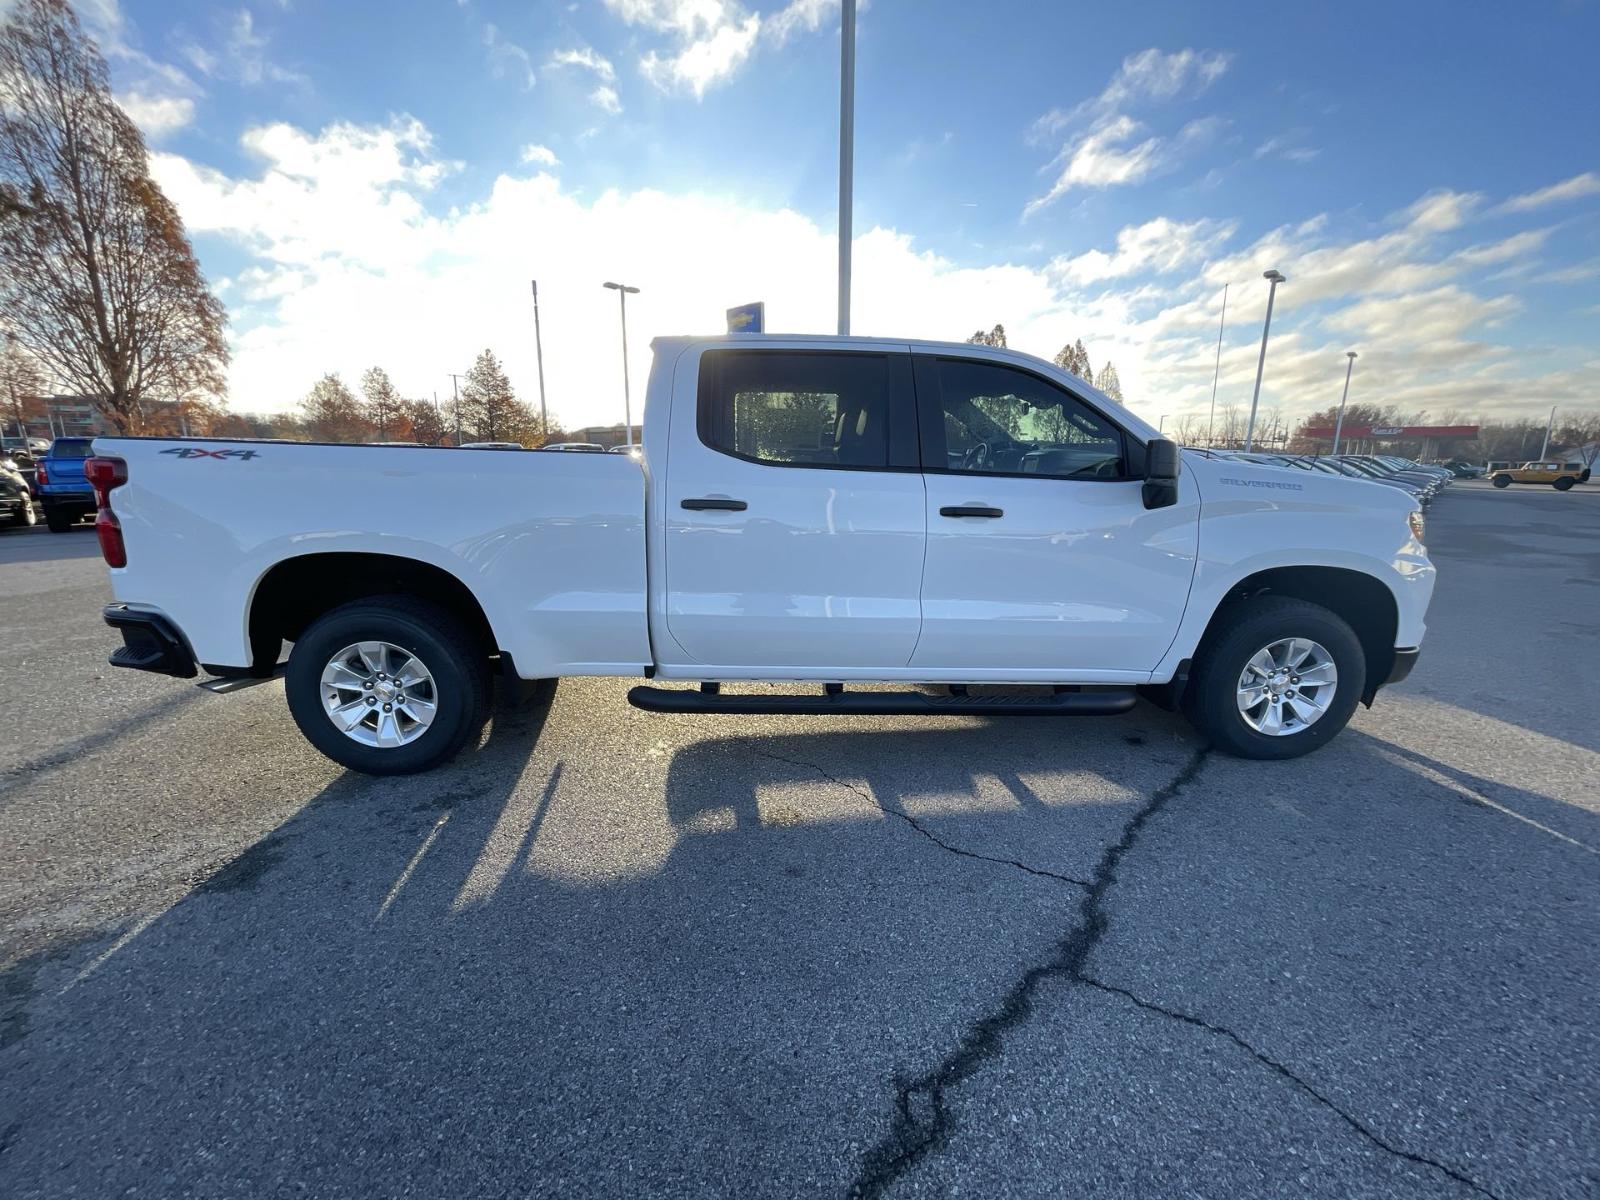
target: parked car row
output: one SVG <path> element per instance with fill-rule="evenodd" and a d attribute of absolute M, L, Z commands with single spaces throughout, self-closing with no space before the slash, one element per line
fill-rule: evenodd
<path fill-rule="evenodd" d="M 1457 475 L 1447 467 L 1423 465 L 1397 456 L 1379 455 L 1298 456 L 1255 452 L 1206 450 L 1201 452 L 1216 458 L 1338 475 L 1401 489 L 1426 507 Z"/>

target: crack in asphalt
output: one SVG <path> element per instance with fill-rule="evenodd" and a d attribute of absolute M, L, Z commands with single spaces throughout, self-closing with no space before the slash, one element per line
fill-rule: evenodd
<path fill-rule="evenodd" d="M 1088 956 L 1103 937 L 1109 924 L 1103 897 L 1116 881 L 1116 867 L 1137 840 L 1145 824 L 1199 774 L 1210 748 L 1202 746 L 1167 784 L 1153 793 L 1124 826 L 1118 840 L 1101 854 L 1078 907 L 1082 921 L 1058 942 L 1055 954 L 1046 962 L 1029 968 L 1005 995 L 996 1009 L 967 1028 L 955 1050 L 930 1071 L 914 1079 L 896 1079 L 895 1109 L 890 1131 L 866 1156 L 848 1195 L 866 1198 L 882 1196 L 909 1169 L 929 1153 L 943 1148 L 954 1132 L 955 1122 L 945 1101 L 946 1092 L 971 1077 L 1001 1051 L 1005 1032 L 1026 1022 L 1033 1012 L 1036 991 L 1050 979 L 1080 982 Z M 917 1107 L 927 1108 L 927 1115 L 918 1117 Z"/>
<path fill-rule="evenodd" d="M 1049 879 L 1081 888 L 1091 888 L 1091 882 L 1028 865 L 1018 860 L 988 855 L 966 849 L 944 840 L 914 817 L 900 809 L 887 806 L 881 802 L 868 790 L 833 774 L 818 764 L 777 754 L 752 747 L 752 752 L 767 759 L 807 768 L 829 782 L 853 793 L 883 813 L 898 818 L 939 848 L 951 854 L 984 862 L 1014 868 L 1028 874 Z"/>
<path fill-rule="evenodd" d="M 1223 1037 L 1231 1041 L 1261 1064 L 1280 1076 L 1334 1114 L 1366 1140 L 1388 1154 L 1440 1172 L 1455 1181 L 1492 1200 L 1500 1200 L 1496 1193 L 1447 1163 L 1394 1145 L 1285 1065 L 1264 1053 L 1234 1031 L 1183 1011 L 1172 1009 L 1148 1000 L 1125 988 L 1085 975 L 1079 975 L 1077 982 L 1087 987 L 1124 998 L 1141 1009 Z"/>
<path fill-rule="evenodd" d="M 1448 1163 L 1396 1146 L 1285 1065 L 1262 1052 L 1232 1030 L 1184 1012 L 1168 1008 L 1087 974 L 1087 959 L 1105 935 L 1110 920 L 1102 902 L 1117 880 L 1116 867 L 1137 841 L 1144 826 L 1200 774 L 1210 748 L 1202 746 L 1167 784 L 1153 793 L 1124 826 L 1118 840 L 1101 854 L 1090 881 L 1064 880 L 1086 888 L 1079 907 L 1081 923 L 1060 940 L 1053 958 L 1026 971 L 993 1012 L 971 1025 L 954 1051 L 932 1070 L 914 1079 L 897 1078 L 894 1114 L 890 1131 L 867 1155 L 848 1194 L 852 1197 L 880 1197 L 922 1158 L 945 1147 L 955 1132 L 955 1120 L 945 1099 L 948 1091 L 973 1076 L 1003 1049 L 1004 1034 L 1026 1022 L 1032 1014 L 1037 990 L 1046 980 L 1057 979 L 1122 997 L 1143 1010 L 1226 1038 L 1330 1112 L 1370 1144 L 1389 1155 L 1438 1172 L 1490 1200 L 1502 1200 L 1496 1193 Z M 816 765 L 782 759 L 811 769 L 891 812 L 854 785 L 841 781 Z"/>

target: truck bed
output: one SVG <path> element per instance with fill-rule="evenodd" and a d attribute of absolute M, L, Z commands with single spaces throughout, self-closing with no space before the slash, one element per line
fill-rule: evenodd
<path fill-rule="evenodd" d="M 105 437 L 96 440 L 94 451 L 126 460 L 129 481 L 116 491 L 114 507 L 123 529 L 129 565 L 110 571 L 117 600 L 164 611 L 186 634 L 198 662 L 229 667 L 249 666 L 249 605 L 261 580 L 276 564 L 309 555 L 386 554 L 430 564 L 458 579 L 478 597 L 500 647 L 513 655 L 518 672 L 527 678 L 571 674 L 637 674 L 651 661 L 646 619 L 645 482 L 641 465 L 627 456 L 253 441 Z"/>

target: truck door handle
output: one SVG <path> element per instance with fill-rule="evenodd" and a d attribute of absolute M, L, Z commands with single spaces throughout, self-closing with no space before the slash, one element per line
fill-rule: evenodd
<path fill-rule="evenodd" d="M 746 502 L 734 499 L 706 497 L 708 498 L 689 498 L 681 500 L 681 507 L 686 510 L 699 511 L 744 511 L 748 508 Z"/>
<path fill-rule="evenodd" d="M 951 506 L 941 507 L 939 511 L 941 516 L 955 518 L 965 517 L 998 518 L 1003 517 L 1003 510 L 995 507 L 969 505 L 967 506 Z"/>

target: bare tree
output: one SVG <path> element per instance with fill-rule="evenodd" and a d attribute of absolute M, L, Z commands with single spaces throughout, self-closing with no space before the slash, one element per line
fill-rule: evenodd
<path fill-rule="evenodd" d="M 21 345 L 13 333 L 5 331 L 0 349 L 0 399 L 4 402 L 5 412 L 0 415 L 0 429 L 6 420 L 15 420 L 18 437 L 26 437 L 27 410 L 36 405 L 43 385 L 42 378 L 33 359 Z"/>
<path fill-rule="evenodd" d="M 1093 381 L 1097 388 L 1111 398 L 1120 402 L 1123 398 L 1119 375 L 1114 365 L 1108 359 L 1103 365 Z"/>
<path fill-rule="evenodd" d="M 987 333 L 980 329 L 967 339 L 967 343 L 1002 348 L 1007 346 L 1006 334 L 1003 325 L 997 324 Z"/>
<path fill-rule="evenodd" d="M 150 177 L 143 137 L 111 97 L 106 64 L 65 0 L 18 0 L 0 29 L 0 296 L 9 320 L 31 351 L 79 393 L 91 397 L 121 432 L 136 432 L 142 427 L 145 398 L 181 400 L 199 393 L 224 394 L 227 357 L 224 311 L 206 285 L 175 208 Z"/>

